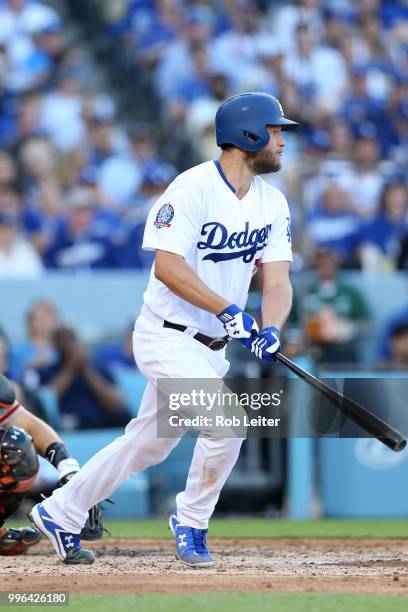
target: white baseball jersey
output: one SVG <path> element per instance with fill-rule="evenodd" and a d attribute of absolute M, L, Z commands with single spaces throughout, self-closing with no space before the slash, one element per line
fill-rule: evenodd
<path fill-rule="evenodd" d="M 142 247 L 147 250 L 164 250 L 181 255 L 206 285 L 217 294 L 245 309 L 251 279 L 260 263 L 292 260 L 289 208 L 286 199 L 282 193 L 259 177 L 255 176 L 245 197 L 238 200 L 218 161 L 208 161 L 181 174 L 173 181 L 151 209 L 147 220 Z M 147 289 L 144 295 L 144 309 L 148 309 L 161 319 L 195 328 L 210 336 L 225 336 L 225 330 L 221 322 L 211 313 L 198 308 L 177 296 L 155 277 L 153 264 Z"/>

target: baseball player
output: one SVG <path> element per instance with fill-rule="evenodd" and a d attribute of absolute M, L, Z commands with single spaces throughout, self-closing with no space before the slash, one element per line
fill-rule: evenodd
<path fill-rule="evenodd" d="M 224 355 L 229 339 L 236 339 L 263 361 L 272 362 L 280 345 L 279 334 L 291 308 L 292 293 L 288 272 L 291 255 L 290 216 L 285 196 L 258 175 L 279 171 L 285 143 L 282 132 L 296 128 L 298 124 L 286 118 L 278 100 L 270 95 L 255 92 L 234 96 L 221 105 L 216 115 L 216 140 L 222 151 L 218 160 L 205 162 L 179 175 L 154 205 L 147 219 L 143 243 L 143 249 L 155 251 L 155 258 L 140 315 L 136 322 L 133 337 L 136 364 L 148 381 L 137 417 L 128 424 L 124 434 L 99 452 L 62 488 L 32 509 L 31 520 L 51 541 L 60 559 L 67 563 L 73 554 L 87 564 L 95 561 L 92 552 L 80 548 L 80 532 L 91 506 L 106 497 L 125 480 L 148 467 L 165 460 L 180 438 L 158 438 L 156 419 L 160 394 L 155 393 L 158 379 L 196 378 L 221 380 L 228 371 L 229 364 Z M 237 459 L 242 441 L 240 437 L 221 438 L 201 435 L 197 440 L 185 489 L 176 496 L 176 510 L 170 517 L 169 525 L 175 536 L 177 559 L 190 566 L 203 567 L 214 564 L 206 542 L 208 524 L 221 490 Z M 260 265 L 263 273 L 262 331 L 244 310 L 252 276 Z"/>
<path fill-rule="evenodd" d="M 60 485 L 64 484 L 80 469 L 77 460 L 71 457 L 59 436 L 51 427 L 24 408 L 17 400 L 14 388 L 6 378 L 0 374 L 0 555 L 18 555 L 26 552 L 27 548 L 37 543 L 42 538 L 39 530 L 28 527 L 19 529 L 11 528 L 3 528 L 4 523 L 19 507 L 26 493 L 32 486 L 39 467 L 37 453 L 46 458 L 58 471 Z M 90 540 L 102 538 L 103 529 L 100 506 L 96 505 L 90 510 L 86 525 L 82 531 L 82 538 Z"/>

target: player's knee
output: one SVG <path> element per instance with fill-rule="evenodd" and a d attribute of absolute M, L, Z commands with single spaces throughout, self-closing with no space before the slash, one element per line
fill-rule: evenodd
<path fill-rule="evenodd" d="M 147 467 L 155 465 L 163 461 L 170 453 L 173 447 L 174 446 L 150 446 L 139 450 L 143 455 L 144 461 Z"/>
<path fill-rule="evenodd" d="M 245 438 L 234 437 L 232 438 L 201 438 L 201 444 L 216 457 L 219 461 L 222 456 L 229 455 L 230 453 L 239 452 L 242 444 Z"/>

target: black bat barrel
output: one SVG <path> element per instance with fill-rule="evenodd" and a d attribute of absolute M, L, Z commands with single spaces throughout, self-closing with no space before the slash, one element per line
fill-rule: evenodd
<path fill-rule="evenodd" d="M 392 450 L 398 452 L 404 449 L 406 445 L 406 441 L 402 434 L 381 418 L 371 412 L 365 407 L 337 391 L 324 382 L 305 370 L 278 351 L 275 356 L 277 360 L 283 364 L 327 398 L 347 416 L 364 429 L 370 434 Z"/>

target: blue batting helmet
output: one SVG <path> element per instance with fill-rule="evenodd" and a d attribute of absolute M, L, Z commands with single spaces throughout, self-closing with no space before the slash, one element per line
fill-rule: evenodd
<path fill-rule="evenodd" d="M 281 126 L 282 130 L 291 130 L 297 128 L 299 124 L 284 117 L 282 106 L 276 98 L 266 93 L 251 92 L 233 96 L 224 102 L 217 111 L 215 119 L 217 145 L 230 144 L 246 151 L 252 152 L 260 150 L 268 144 L 270 137 L 266 125 Z"/>

